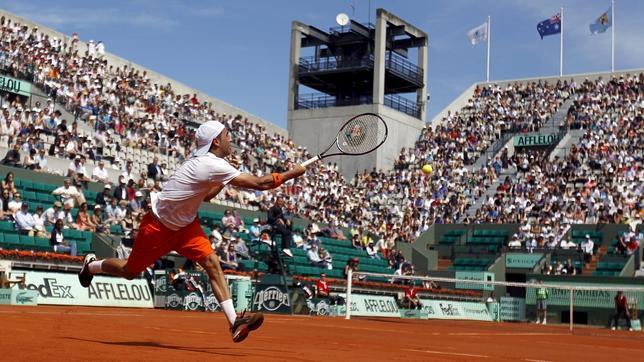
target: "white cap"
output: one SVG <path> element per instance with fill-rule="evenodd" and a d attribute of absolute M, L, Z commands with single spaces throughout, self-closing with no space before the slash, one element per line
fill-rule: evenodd
<path fill-rule="evenodd" d="M 223 124 L 217 121 L 209 121 L 200 125 L 196 133 L 196 141 L 197 149 L 193 153 L 191 157 L 195 157 L 200 156 L 207 154 L 210 149 L 213 140 L 222 132 L 224 128 Z"/>
<path fill-rule="evenodd" d="M 140 192 L 142 191 L 136 191 L 135 196 L 138 197 L 140 197 L 144 195 Z"/>

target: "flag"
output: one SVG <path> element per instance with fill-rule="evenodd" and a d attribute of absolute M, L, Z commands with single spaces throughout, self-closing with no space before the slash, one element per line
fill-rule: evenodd
<path fill-rule="evenodd" d="M 471 45 L 475 45 L 482 41 L 483 41 L 487 40 L 488 35 L 487 28 L 488 26 L 487 21 L 479 26 L 476 27 L 470 30 L 467 34 L 469 40 L 471 44 Z"/>
<path fill-rule="evenodd" d="M 604 33 L 608 28 L 612 26 L 612 5 L 607 11 L 597 18 L 595 22 L 589 25 L 590 30 L 591 34 Z"/>
<path fill-rule="evenodd" d="M 557 34 L 561 33 L 561 17 L 560 12 L 547 19 L 538 23 L 537 30 L 542 40 L 544 36 Z"/>

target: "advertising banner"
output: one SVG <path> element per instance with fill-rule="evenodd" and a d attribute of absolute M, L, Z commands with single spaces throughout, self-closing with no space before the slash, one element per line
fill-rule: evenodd
<path fill-rule="evenodd" d="M 529 269 L 533 269 L 537 263 L 543 258 L 544 254 L 540 253 L 506 253 L 506 268 Z"/>
<path fill-rule="evenodd" d="M 4 75 L 0 75 L 0 91 L 4 91 L 25 96 L 30 96 L 31 90 L 31 84 L 26 81 L 17 79 Z"/>
<path fill-rule="evenodd" d="M 495 281 L 495 277 L 494 273 L 475 271 L 455 271 L 455 279 L 475 280 L 482 281 Z M 490 284 L 469 283 L 465 282 L 457 282 L 454 286 L 458 289 L 483 290 L 490 291 L 494 291 L 494 285 Z"/>
<path fill-rule="evenodd" d="M 390 296 L 362 295 L 363 294 L 351 294 L 351 315 L 356 316 L 394 317 L 400 318 L 401 315 L 398 306 L 394 297 Z M 339 295 L 345 297 L 344 293 Z"/>
<path fill-rule="evenodd" d="M 27 290 L 11 289 L 0 289 L 0 304 L 21 305 L 26 305 L 33 306 L 37 305 L 38 297 L 38 293 L 34 291 Z"/>
<path fill-rule="evenodd" d="M 38 292 L 38 304 L 88 306 L 124 307 L 153 308 L 152 294 L 145 279 L 126 280 L 122 278 L 95 276 L 89 288 L 83 288 L 80 284 L 76 274 L 34 271 L 29 271 L 25 273 L 27 289 Z"/>
<path fill-rule="evenodd" d="M 546 146 L 556 144 L 559 142 L 559 135 L 555 134 L 544 135 L 538 134 L 534 134 L 532 135 L 526 135 L 514 136 L 513 141 L 515 147 L 529 147 Z"/>
<path fill-rule="evenodd" d="M 575 307 L 587 307 L 613 309 L 615 304 L 614 299 L 617 293 L 616 289 L 612 291 L 602 290 L 573 290 L 573 301 Z M 569 306 L 570 302 L 570 291 L 565 289 L 560 289 L 548 288 L 548 297 L 547 301 L 548 305 L 557 306 Z M 564 285 L 577 286 L 608 287 L 612 288 L 627 287 L 641 287 L 641 285 L 612 284 L 592 283 L 594 284 L 567 282 Z M 624 295 L 630 300 L 644 301 L 644 292 L 634 291 L 624 291 Z M 532 305 L 536 305 L 536 288 L 528 288 L 526 294 L 526 303 Z M 548 281 L 545 288 L 549 284 L 558 284 L 560 283 Z"/>
<path fill-rule="evenodd" d="M 526 300 L 522 298 L 502 297 L 500 300 L 500 319 L 504 321 L 522 321 L 526 319 Z"/>
<path fill-rule="evenodd" d="M 175 272 L 169 269 L 162 274 L 160 273 L 155 276 L 156 283 L 155 288 L 155 298 L 159 304 L 163 299 L 165 308 L 179 310 L 202 311 L 219 311 L 220 307 L 213 293 L 208 277 L 204 273 L 195 271 L 191 272 Z M 225 275 L 236 311 L 240 312 L 247 308 L 252 294 L 252 289 L 250 278 L 246 276 Z"/>
<path fill-rule="evenodd" d="M 423 306 L 423 310 L 427 312 L 429 319 L 441 319 L 464 320 L 469 320 L 492 321 L 493 319 L 490 315 L 487 307 L 485 303 L 469 302 L 462 302 L 439 300 L 421 299 Z"/>

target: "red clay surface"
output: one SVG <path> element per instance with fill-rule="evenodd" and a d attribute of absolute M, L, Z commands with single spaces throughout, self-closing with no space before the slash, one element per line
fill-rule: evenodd
<path fill-rule="evenodd" d="M 11 361 L 63 360 L 68 361 L 183 361 L 222 360 L 263 361 L 283 360 L 302 361 L 451 361 L 496 360 L 519 361 L 628 361 L 641 360 L 644 355 L 644 333 L 580 327 L 571 335 L 566 326 L 547 326 L 524 324 L 461 321 L 382 319 L 356 318 L 348 321 L 341 318 L 273 315 L 267 315 L 263 326 L 240 344 L 232 344 L 223 313 L 213 313 L 134 309 L 41 306 L 33 307 L 0 306 L 0 360 Z"/>

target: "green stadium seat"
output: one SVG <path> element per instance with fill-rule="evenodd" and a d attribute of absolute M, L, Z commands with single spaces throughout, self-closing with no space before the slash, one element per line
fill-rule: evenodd
<path fill-rule="evenodd" d="M 35 239 L 33 236 L 23 235 L 19 235 L 19 239 L 20 245 L 26 248 L 31 248 L 35 246 Z"/>

